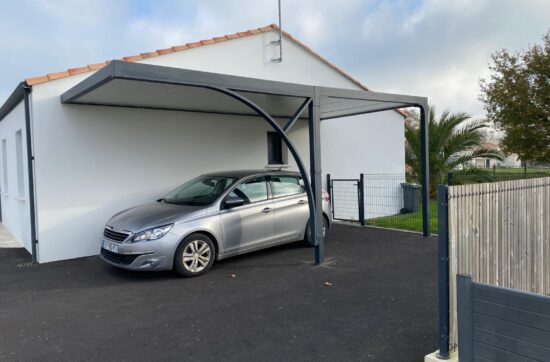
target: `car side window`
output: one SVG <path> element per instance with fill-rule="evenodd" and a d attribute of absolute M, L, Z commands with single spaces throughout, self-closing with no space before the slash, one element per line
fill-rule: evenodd
<path fill-rule="evenodd" d="M 267 181 L 265 177 L 261 177 L 246 181 L 242 183 L 237 186 L 229 193 L 228 198 L 240 198 L 244 200 L 245 204 L 250 204 L 255 202 L 264 201 L 268 199 Z"/>
<path fill-rule="evenodd" d="M 298 194 L 302 193 L 305 191 L 302 180 L 298 177 L 294 176 L 277 176 L 275 175 L 271 177 L 273 188 L 273 193 L 274 197 L 280 197 Z"/>

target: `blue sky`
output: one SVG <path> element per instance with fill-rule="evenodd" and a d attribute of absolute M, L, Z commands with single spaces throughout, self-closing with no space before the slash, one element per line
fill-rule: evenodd
<path fill-rule="evenodd" d="M 491 53 L 502 48 L 518 50 L 536 42 L 550 29 L 550 0 L 331 0 L 283 0 L 283 28 L 375 90 L 428 96 L 438 108 L 469 112 L 477 116 L 483 116 L 482 106 L 477 99 L 479 95 L 478 78 L 487 76 Z M 212 0 L 192 1 L 170 0 L 91 0 L 87 1 L 65 0 L 20 0 L 3 3 L 3 10 L 0 14 L 0 48 L 2 52 L 0 71 L 0 103 L 6 98 L 19 82 L 28 77 L 57 71 L 197 40 L 267 25 L 277 21 L 277 0 Z"/>

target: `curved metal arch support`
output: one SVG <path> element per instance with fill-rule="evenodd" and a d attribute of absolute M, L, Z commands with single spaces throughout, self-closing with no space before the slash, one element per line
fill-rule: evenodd
<path fill-rule="evenodd" d="M 249 99 L 234 91 L 225 88 L 209 87 L 204 87 L 219 92 L 235 99 L 244 104 L 253 110 L 271 126 L 281 138 L 288 148 L 296 162 L 299 170 L 304 182 L 304 185 L 308 199 L 308 204 L 310 215 L 310 220 L 315 220 L 315 204 L 313 192 L 304 164 L 299 154 L 285 132 L 268 113 L 259 106 Z M 313 246 L 317 246 L 317 238 L 312 236 L 310 242 Z M 316 235 L 313 232 L 312 235 Z"/>

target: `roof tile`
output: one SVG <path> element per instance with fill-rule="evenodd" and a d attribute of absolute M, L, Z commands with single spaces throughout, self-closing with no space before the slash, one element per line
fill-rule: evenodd
<path fill-rule="evenodd" d="M 103 63 L 89 64 L 87 67 L 92 71 L 96 70 L 101 69 L 107 65 L 107 63 L 105 62 Z"/>
<path fill-rule="evenodd" d="M 50 80 L 47 76 L 37 76 L 39 77 L 34 77 L 28 78 L 24 81 L 28 84 L 27 85 L 31 86 L 33 85 L 42 83 L 47 82 Z"/>
<path fill-rule="evenodd" d="M 186 44 L 182 44 L 184 45 L 175 46 L 171 48 L 175 51 L 180 51 L 188 49 L 190 47 Z"/>
<path fill-rule="evenodd" d="M 169 54 L 174 52 L 175 50 L 172 48 L 166 48 L 164 49 L 160 49 L 156 51 L 158 54 L 159 55 Z"/>
<path fill-rule="evenodd" d="M 213 39 L 208 39 L 204 40 L 202 40 L 199 42 L 203 45 L 206 45 L 211 44 L 217 42 Z"/>
<path fill-rule="evenodd" d="M 187 44 L 188 47 L 191 48 L 199 47 L 199 46 L 203 45 L 199 40 L 198 42 L 188 43 Z"/>
<path fill-rule="evenodd" d="M 91 70 L 86 66 L 87 67 L 74 68 L 68 69 L 68 71 L 70 75 L 74 75 L 83 73 L 88 72 Z"/>
<path fill-rule="evenodd" d="M 123 60 L 128 62 L 132 62 L 143 59 L 144 58 L 140 55 L 132 55 L 134 56 L 129 56 L 123 57 Z"/>
<path fill-rule="evenodd" d="M 71 74 L 70 75 L 69 71 L 63 71 L 61 72 L 50 73 L 46 76 L 51 80 L 53 80 L 70 76 Z"/>
<path fill-rule="evenodd" d="M 141 57 L 144 59 L 157 56 L 160 55 L 156 52 L 158 51 L 152 51 L 154 52 L 141 53 Z"/>

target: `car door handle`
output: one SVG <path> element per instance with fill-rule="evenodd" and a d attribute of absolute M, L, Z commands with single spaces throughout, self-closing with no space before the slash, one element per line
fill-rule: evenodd
<path fill-rule="evenodd" d="M 306 201 L 308 200 L 299 200 L 297 204 L 302 205 L 308 202 Z"/>
<path fill-rule="evenodd" d="M 267 207 L 265 208 L 261 211 L 264 215 L 265 214 L 270 213 L 272 210 L 272 208 Z"/>

